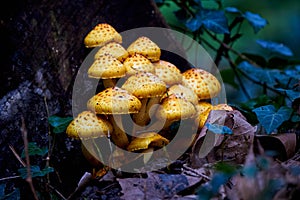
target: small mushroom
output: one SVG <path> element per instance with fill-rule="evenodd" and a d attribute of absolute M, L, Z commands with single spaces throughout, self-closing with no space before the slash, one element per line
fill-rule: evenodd
<path fill-rule="evenodd" d="M 163 60 L 159 60 L 158 62 L 153 63 L 153 64 L 155 67 L 155 75 L 156 75 L 167 84 L 168 88 L 169 87 L 175 84 L 180 84 L 182 81 L 182 75 L 179 69 L 173 64 L 167 61 Z"/>
<path fill-rule="evenodd" d="M 191 68 L 182 73 L 182 84 L 192 89 L 198 96 L 199 100 L 208 99 L 210 99 L 218 95 L 221 89 L 221 87 L 220 83 L 216 77 L 210 73 L 202 69 L 196 68 Z"/>
<path fill-rule="evenodd" d="M 147 58 L 140 54 L 133 54 L 126 58 L 124 62 L 123 63 L 126 69 L 126 75 L 129 76 L 133 75 L 139 72 L 147 72 L 154 73 L 155 71 L 154 65 L 152 64 L 150 60 L 147 59 Z"/>
<path fill-rule="evenodd" d="M 84 111 L 79 113 L 77 117 L 73 119 L 66 129 L 66 133 L 69 137 L 77 139 L 82 139 L 83 143 L 81 145 L 83 154 L 90 163 L 95 166 L 99 166 L 104 160 L 102 151 L 99 147 L 99 142 L 97 144 L 94 139 L 106 138 L 100 142 L 109 143 L 107 136 L 113 132 L 113 127 L 109 121 L 103 116 L 98 116 L 90 111 Z M 100 160 L 96 159 L 97 156 Z"/>
<path fill-rule="evenodd" d="M 197 113 L 196 107 L 189 101 L 184 98 L 181 98 L 173 94 L 163 99 L 155 115 L 158 120 L 157 122 L 153 124 L 149 130 L 159 130 L 155 127 L 161 127 L 161 122 L 165 122 L 162 129 L 166 129 L 174 122 L 178 121 L 192 118 L 196 116 L 196 111 Z"/>
<path fill-rule="evenodd" d="M 143 126 L 148 124 L 150 120 L 149 111 L 152 105 L 153 105 L 159 102 L 161 96 L 165 93 L 166 89 L 166 84 L 155 75 L 151 73 L 145 72 L 139 72 L 134 75 L 130 76 L 124 83 L 121 87 L 122 88 L 126 90 L 133 95 L 140 99 L 142 105 L 141 109 L 137 114 L 133 114 L 133 119 L 138 125 Z"/>
<path fill-rule="evenodd" d="M 195 120 L 195 124 L 197 125 L 199 130 L 203 127 L 207 119 L 209 114 L 212 109 L 212 107 L 213 107 L 211 103 L 205 101 L 201 101 L 196 105 L 197 111 L 197 116 Z"/>
<path fill-rule="evenodd" d="M 200 101 L 196 106 L 197 110 L 197 119 L 196 117 L 195 122 L 198 126 L 199 131 L 205 124 L 211 110 L 223 110 L 232 111 L 233 109 L 232 107 L 225 103 L 214 105 L 213 105 L 210 103 L 204 101 Z"/>
<path fill-rule="evenodd" d="M 84 43 L 87 48 L 98 47 L 104 46 L 106 44 L 113 41 L 118 43 L 122 43 L 122 36 L 110 25 L 106 23 L 101 23 L 97 25 L 86 35 L 86 36 L 84 39 Z"/>
<path fill-rule="evenodd" d="M 138 113 L 142 106 L 140 101 L 136 96 L 132 95 L 127 91 L 118 87 L 111 87 L 113 88 L 108 88 L 98 93 L 88 100 L 87 105 L 88 109 L 95 112 L 96 114 L 100 114 L 107 115 L 109 119 L 113 126 L 114 130 L 111 135 L 112 136 L 112 140 L 118 147 L 124 148 L 129 144 L 128 138 L 124 130 L 122 122 L 122 115 L 136 113 Z"/>
<path fill-rule="evenodd" d="M 80 113 L 79 113 L 77 117 L 73 119 L 66 129 L 66 133 L 69 137 L 77 139 L 85 139 L 96 138 L 106 136 L 113 131 L 113 128 L 109 121 L 107 120 L 102 116 L 98 116 L 93 113 L 94 112 L 88 111 L 84 111 Z"/>
<path fill-rule="evenodd" d="M 96 59 L 103 55 L 108 54 L 119 60 L 121 62 L 123 62 L 129 55 L 125 48 L 120 44 L 116 42 L 110 42 L 99 49 L 96 53 L 94 57 Z"/>
<path fill-rule="evenodd" d="M 127 49 L 128 53 L 131 55 L 133 55 L 137 53 L 142 55 L 144 56 L 152 62 L 156 62 L 159 61 L 161 55 L 161 51 L 157 44 L 155 43 L 147 37 L 143 36 L 142 36 L 138 38 L 132 43 L 131 43 Z"/>
<path fill-rule="evenodd" d="M 141 134 L 137 137 L 133 138 L 130 144 L 128 145 L 127 150 L 132 152 L 137 151 L 145 150 L 151 148 L 158 149 L 156 148 L 161 148 L 169 144 L 169 140 L 167 139 L 155 132 L 147 132 Z"/>
<path fill-rule="evenodd" d="M 184 86 L 180 84 L 177 84 L 173 85 L 169 88 L 168 88 L 166 93 L 163 95 L 162 99 L 168 96 L 173 94 L 180 98 L 184 98 L 189 101 L 195 105 L 199 104 L 198 103 L 198 97 L 194 91 L 188 87 Z"/>
<path fill-rule="evenodd" d="M 125 76 L 126 74 L 126 69 L 122 63 L 118 60 L 109 54 L 105 54 L 103 55 L 98 55 L 100 56 L 96 59 L 94 61 L 88 70 L 88 76 L 92 78 L 97 78 L 102 79 L 104 87 L 106 88 L 115 86 L 116 84 L 117 79 Z"/>

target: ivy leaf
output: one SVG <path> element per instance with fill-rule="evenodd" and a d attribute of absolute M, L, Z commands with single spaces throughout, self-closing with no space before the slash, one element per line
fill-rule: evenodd
<path fill-rule="evenodd" d="M 271 41 L 259 39 L 255 41 L 257 42 L 256 43 L 260 45 L 261 47 L 266 49 L 272 52 L 274 52 L 278 53 L 282 55 L 289 56 L 293 56 L 293 51 L 292 53 L 291 49 L 284 45 L 284 44 Z"/>
<path fill-rule="evenodd" d="M 246 61 L 242 61 L 237 67 L 238 69 L 242 71 L 249 76 L 254 80 L 258 82 L 265 83 L 271 86 L 273 86 L 277 83 L 276 81 L 276 77 L 280 74 L 280 70 L 265 69 L 258 67 L 253 66 L 253 65 Z"/>
<path fill-rule="evenodd" d="M 31 177 L 35 177 L 40 176 L 40 177 L 44 176 L 49 173 L 54 171 L 55 170 L 51 167 L 45 167 L 45 168 L 41 170 L 39 166 L 35 165 L 31 165 L 33 166 L 30 166 Z M 24 179 L 26 179 L 28 175 L 27 172 L 27 167 L 23 167 L 23 168 L 18 169 L 18 173 L 19 172 L 21 177 Z"/>
<path fill-rule="evenodd" d="M 8 194 L 5 194 L 5 190 L 6 186 L 5 184 L 1 184 L 0 187 L 0 199 L 3 200 L 10 200 L 21 199 L 20 194 L 20 190 L 18 188 L 14 189 L 15 190 Z"/>
<path fill-rule="evenodd" d="M 192 18 L 188 19 L 185 23 L 185 25 L 189 30 L 193 32 L 199 29 L 202 25 L 201 12 L 198 12 L 194 18 Z"/>
<path fill-rule="evenodd" d="M 258 14 L 250 12 L 251 11 L 246 11 L 243 15 L 243 16 L 249 23 L 253 28 L 255 33 L 256 33 L 263 28 L 268 24 L 267 20 L 263 18 Z"/>
<path fill-rule="evenodd" d="M 28 152 L 29 156 L 37 155 L 42 156 L 44 156 L 48 151 L 48 149 L 46 148 L 39 148 L 36 144 L 35 142 L 29 142 L 28 145 Z M 21 155 L 23 159 L 25 156 L 25 154 L 24 149 Z"/>
<path fill-rule="evenodd" d="M 64 132 L 69 124 L 72 120 L 74 118 L 70 117 L 61 117 L 54 115 L 52 117 L 51 115 L 48 119 L 49 124 L 53 127 L 53 132 L 56 133 L 60 133 Z"/>
<path fill-rule="evenodd" d="M 284 106 L 280 107 L 278 111 L 276 113 L 276 108 L 272 105 L 265 105 L 267 106 L 263 106 L 253 109 L 253 111 L 256 115 L 260 123 L 266 130 L 267 134 L 269 134 L 277 128 L 285 121 L 287 121 L 290 117 L 293 111 L 291 108 Z"/>
<path fill-rule="evenodd" d="M 222 11 L 205 9 L 201 11 L 202 17 L 202 22 L 205 27 L 209 30 L 215 33 L 220 34 L 229 33 L 228 24 L 228 22 L 224 12 Z"/>
<path fill-rule="evenodd" d="M 210 131 L 216 134 L 230 134 L 234 133 L 232 131 L 229 127 L 221 125 L 216 124 L 212 124 L 208 123 L 206 125 L 208 129 L 208 131 Z"/>
<path fill-rule="evenodd" d="M 295 100 L 300 98 L 300 91 L 290 90 L 285 90 L 286 93 L 289 98 L 293 103 Z"/>
<path fill-rule="evenodd" d="M 241 11 L 235 7 L 226 7 L 225 10 L 226 12 L 233 13 L 241 13 Z"/>

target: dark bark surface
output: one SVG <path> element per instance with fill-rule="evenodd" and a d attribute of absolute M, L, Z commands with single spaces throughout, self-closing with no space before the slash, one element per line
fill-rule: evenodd
<path fill-rule="evenodd" d="M 90 50 L 84 47 L 83 38 L 96 24 L 104 22 L 111 24 L 119 32 L 139 27 L 168 27 L 152 0 L 82 0 L 70 1 L 66 0 L 42 1 L 29 0 L 25 1 L 17 0 L 7 1 L 7 6 L 1 5 L 0 34 L 1 57 L 0 62 L 1 69 L 0 80 L 1 86 L 0 97 L 0 148 L 1 152 L 0 163 L 0 178 L 18 175 L 18 170 L 22 166 L 13 153 L 13 148 L 20 156 L 24 148 L 24 144 L 21 129 L 23 117 L 28 133 L 27 142 L 36 142 L 39 147 L 47 147 L 49 142 L 56 145 L 49 150 L 51 153 L 50 162 L 56 171 L 51 174 L 52 185 L 64 195 L 68 196 L 76 187 L 78 181 L 85 171 L 91 168 L 81 154 L 79 142 L 71 140 L 63 134 L 59 134 L 54 137 L 49 135 L 49 127 L 47 119 L 50 115 L 71 116 L 71 104 L 72 82 L 80 65 Z M 31 193 L 25 180 L 19 179 L 9 179 L 6 183 L 8 193 L 16 187 L 20 188 L 22 197 L 31 198 Z M 31 165 L 45 166 L 45 160 L 32 158 Z M 48 191 L 43 185 L 37 185 L 40 191 Z"/>

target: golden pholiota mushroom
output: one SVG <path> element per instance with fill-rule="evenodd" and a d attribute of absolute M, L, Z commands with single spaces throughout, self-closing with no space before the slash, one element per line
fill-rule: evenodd
<path fill-rule="evenodd" d="M 211 103 L 203 101 L 201 101 L 196 105 L 197 111 L 197 117 L 195 120 L 195 122 L 198 126 L 199 131 L 201 129 L 202 129 L 205 124 L 211 110 L 221 110 L 232 111 L 233 109 L 232 107 L 225 103 L 214 105 L 211 104 Z"/>
<path fill-rule="evenodd" d="M 101 23 L 99 24 L 98 24 L 88 33 L 84 39 L 84 43 L 87 48 L 99 47 L 103 46 L 108 43 L 113 41 L 118 43 L 122 43 L 122 36 L 110 25 L 106 23 Z"/>
<path fill-rule="evenodd" d="M 108 88 L 98 93 L 88 100 L 87 105 L 88 109 L 93 111 L 97 114 L 107 115 L 108 119 L 112 123 L 114 130 L 111 135 L 113 142 L 118 146 L 125 149 L 129 142 L 126 132 L 124 130 L 122 120 L 122 115 L 128 115 L 134 113 L 138 113 L 142 106 L 140 101 L 136 96 L 132 95 L 127 91 L 118 87 L 114 87 L 112 88 Z"/>
<path fill-rule="evenodd" d="M 216 96 L 220 93 L 221 89 L 221 85 L 218 79 L 212 74 L 202 69 L 196 68 L 191 68 L 182 73 L 182 84 L 190 88 L 198 95 L 198 99 L 201 100 L 206 99 L 210 99 Z"/>
<path fill-rule="evenodd" d="M 168 96 L 173 94 L 180 98 L 184 98 L 189 101 L 195 105 L 199 104 L 198 103 L 198 97 L 194 91 L 188 87 L 184 86 L 180 84 L 176 84 L 174 85 L 173 85 L 169 88 L 168 88 L 166 93 L 163 95 L 162 99 L 168 97 Z"/>
<path fill-rule="evenodd" d="M 126 75 L 129 76 L 133 75 L 139 72 L 147 72 L 154 73 L 155 71 L 154 65 L 152 64 L 150 60 L 147 59 L 147 58 L 140 54 L 133 54 L 126 58 L 124 62 L 123 63 L 126 69 Z"/>
<path fill-rule="evenodd" d="M 153 64 L 155 67 L 155 75 L 157 75 L 160 79 L 164 81 L 168 87 L 169 87 L 175 84 L 180 84 L 182 81 L 182 75 L 179 69 L 173 64 L 167 61 L 163 60 L 159 60 L 158 62 L 153 63 Z"/>
<path fill-rule="evenodd" d="M 93 165 L 101 165 L 103 162 L 103 148 L 100 147 L 104 145 L 99 145 L 99 141 L 95 142 L 96 138 L 97 139 L 103 138 L 104 140 L 100 141 L 101 144 L 108 143 L 107 136 L 113 132 L 113 127 L 111 123 L 103 116 L 98 116 L 94 113 L 90 111 L 84 111 L 80 113 L 79 112 L 78 116 L 73 119 L 66 129 L 66 133 L 69 137 L 82 140 L 82 150 L 83 154 L 88 161 Z M 97 156 L 100 159 L 96 159 Z"/>
<path fill-rule="evenodd" d="M 169 128 L 172 123 L 175 122 L 183 120 L 190 119 L 196 116 L 196 112 L 197 112 L 196 108 L 193 103 L 192 103 L 184 98 L 179 97 L 174 94 L 171 95 L 163 99 L 155 114 L 157 121 L 148 129 L 151 130 L 161 130 L 156 127 L 162 127 L 162 129 L 166 129 Z M 163 126 L 160 124 L 164 122 Z"/>
<path fill-rule="evenodd" d="M 107 54 L 108 54 L 119 60 L 121 62 L 123 62 L 128 56 L 129 55 L 126 49 L 120 44 L 116 42 L 110 42 L 99 49 L 96 53 L 94 57 L 94 59 L 96 59 L 101 56 Z"/>
<path fill-rule="evenodd" d="M 155 132 L 148 132 L 140 134 L 138 137 L 133 138 L 129 145 L 128 144 L 127 150 L 133 152 L 138 151 L 142 151 L 151 148 L 156 149 L 161 148 L 169 144 L 169 140 L 167 139 Z"/>
<path fill-rule="evenodd" d="M 142 36 L 138 38 L 133 42 L 131 43 L 127 49 L 128 53 L 131 55 L 137 54 L 141 54 L 152 62 L 156 62 L 160 60 L 161 52 L 161 51 L 158 45 L 151 40 L 150 38 L 143 36 Z"/>
<path fill-rule="evenodd" d="M 159 103 L 160 98 L 165 92 L 167 88 L 166 89 L 166 84 L 155 75 L 151 73 L 145 72 L 139 72 L 134 75 L 130 76 L 124 83 L 124 84 L 120 87 L 126 90 L 133 95 L 140 99 L 142 106 L 141 110 L 136 114 L 133 114 L 133 118 L 134 122 L 141 126 L 147 125 L 149 123 L 151 116 L 149 116 L 149 111 L 152 105 Z"/>
<path fill-rule="evenodd" d="M 88 76 L 92 78 L 95 78 L 102 79 L 104 87 L 105 88 L 113 87 L 115 86 L 118 79 L 125 76 L 126 74 L 126 69 L 122 63 L 114 57 L 109 54 L 103 54 L 105 55 L 101 55 L 96 59 L 94 61 L 88 70 Z"/>

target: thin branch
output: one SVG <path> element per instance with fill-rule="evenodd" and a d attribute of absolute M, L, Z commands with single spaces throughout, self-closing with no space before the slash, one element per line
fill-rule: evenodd
<path fill-rule="evenodd" d="M 26 167 L 26 164 L 25 163 L 18 154 L 12 145 L 9 144 L 9 147 L 12 152 L 17 159 L 21 164 L 23 167 Z"/>
<path fill-rule="evenodd" d="M 32 181 L 31 171 L 30 166 L 30 162 L 28 148 L 27 131 L 26 127 L 25 126 L 24 118 L 22 116 L 22 124 L 21 131 L 23 136 L 24 144 L 24 149 L 26 161 L 27 172 L 27 176 L 26 180 L 28 183 L 30 187 L 34 197 L 34 199 L 38 200 L 38 198 L 34 187 Z"/>
<path fill-rule="evenodd" d="M 11 180 L 12 179 L 21 178 L 21 176 L 11 176 L 9 177 L 1 178 L 0 181 Z"/>

